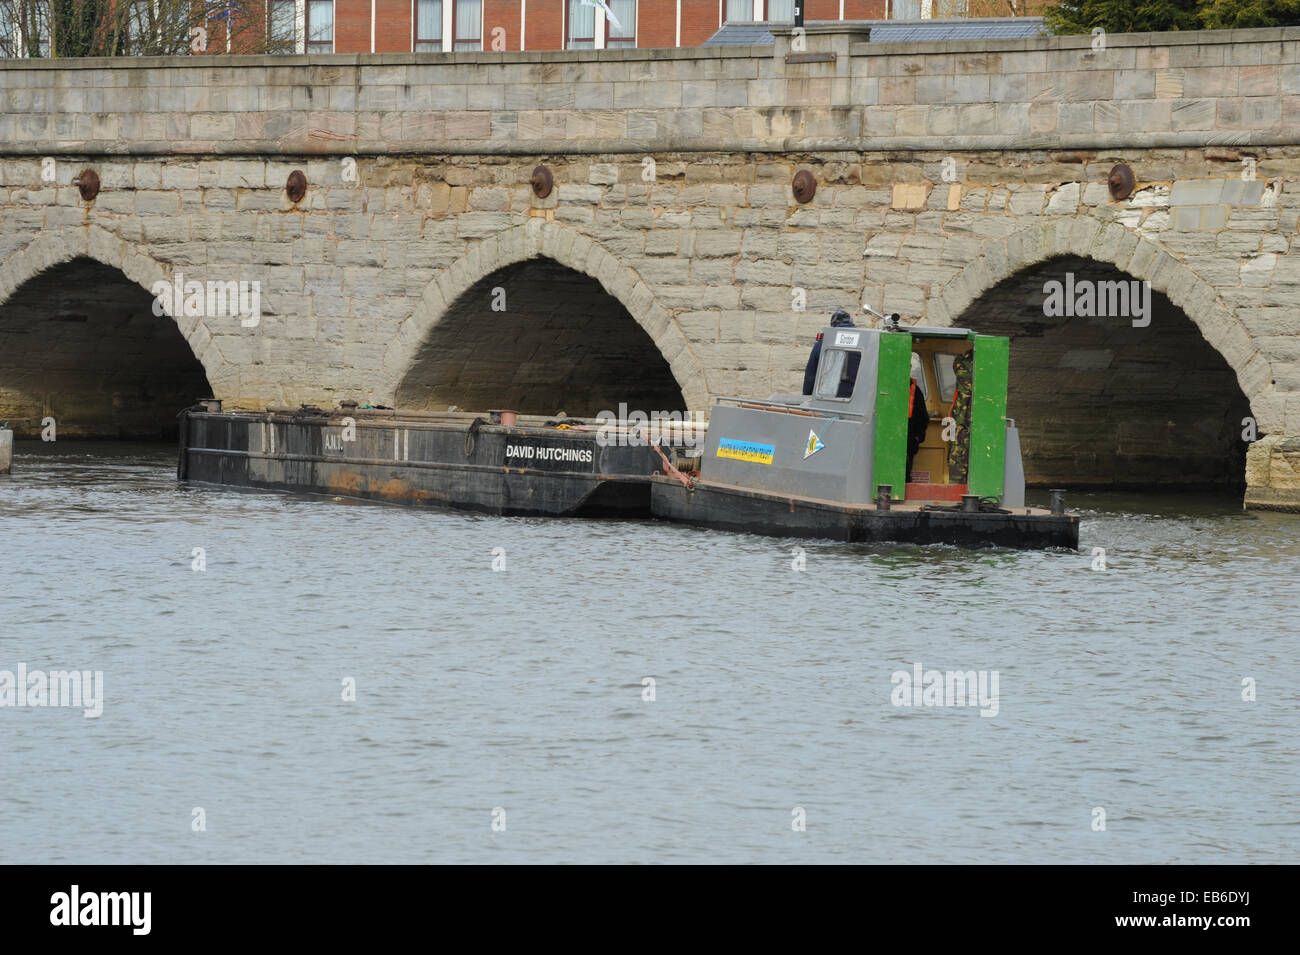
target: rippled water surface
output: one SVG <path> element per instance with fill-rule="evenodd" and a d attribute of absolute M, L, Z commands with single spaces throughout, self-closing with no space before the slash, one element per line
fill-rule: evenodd
<path fill-rule="evenodd" d="M 0 670 L 77 668 L 104 672 L 104 714 L 93 720 L 72 708 L 0 708 L 0 861 L 151 862 L 1297 862 L 1300 516 L 1243 512 L 1234 497 L 1070 495 L 1083 517 L 1080 553 L 803 543 L 648 522 L 505 519 L 308 497 L 177 485 L 174 447 L 20 443 L 14 476 L 0 479 Z M 998 709 L 892 706 L 892 674 L 923 668 L 998 671 Z M 1093 547 L 1105 547 L 1107 570 L 1093 571 Z M 1244 679 L 1255 681 L 1257 701 L 1242 701 Z M 194 548 L 204 548 L 206 571 L 192 570 Z M 806 570 L 793 569 L 795 546 L 804 546 Z M 356 701 L 342 700 L 345 679 L 355 680 Z M 207 830 L 192 829 L 201 806 Z"/>

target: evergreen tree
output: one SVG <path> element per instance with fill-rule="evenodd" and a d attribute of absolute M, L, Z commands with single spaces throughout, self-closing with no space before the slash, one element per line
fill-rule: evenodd
<path fill-rule="evenodd" d="M 1203 0 L 1198 14 L 1205 29 L 1228 29 L 1300 25 L 1300 0 Z"/>
<path fill-rule="evenodd" d="M 113 12 L 108 4 L 91 0 L 51 0 L 51 31 L 55 41 L 55 54 L 65 57 L 79 57 L 101 55 L 107 52 L 100 41 L 104 31 L 100 28 L 111 19 Z"/>
<path fill-rule="evenodd" d="M 1051 32 L 1058 34 L 1087 34 L 1100 27 L 1108 33 L 1137 33 L 1203 29 L 1197 10 L 1204 0 L 1063 0 L 1045 9 L 1044 19 Z M 1300 0 L 1218 0 L 1223 3 L 1235 5 L 1247 2 L 1300 2 Z"/>

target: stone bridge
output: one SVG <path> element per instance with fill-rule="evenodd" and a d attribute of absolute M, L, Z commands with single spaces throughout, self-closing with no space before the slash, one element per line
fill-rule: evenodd
<path fill-rule="evenodd" d="M 335 402 L 590 414 L 609 407 L 705 409 L 715 395 L 797 390 L 809 347 L 829 308 L 866 302 L 914 321 L 1012 335 L 1012 397 L 1031 481 L 1088 486 L 1244 487 L 1250 504 L 1300 509 L 1300 29 L 915 44 L 871 44 L 861 28 L 839 24 L 758 48 L 0 62 L 0 416 L 30 434 L 53 416 L 62 435 L 163 435 L 178 409 L 209 393 L 236 407 Z M 1046 304 L 1046 284 L 1149 282 L 1149 314 L 1061 314 Z M 246 282 L 245 313 L 185 285 L 224 291 Z M 791 185 L 800 171 L 812 173 L 814 195 Z"/>

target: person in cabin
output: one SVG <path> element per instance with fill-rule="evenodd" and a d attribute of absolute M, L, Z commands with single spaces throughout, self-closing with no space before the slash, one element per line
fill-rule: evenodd
<path fill-rule="evenodd" d="M 860 361 L 860 354 L 852 351 L 844 365 L 837 391 L 837 397 L 851 397 Z M 811 395 L 815 387 L 817 371 L 821 353 L 823 334 L 818 332 L 806 366 L 803 388 L 803 395 Z M 830 323 L 832 327 L 856 327 L 847 311 L 840 309 L 833 313 Z"/>
<path fill-rule="evenodd" d="M 926 396 L 918 384 L 918 380 L 923 378 L 924 373 L 920 356 L 914 351 L 911 356 L 911 375 L 909 389 L 908 437 L 905 479 L 910 481 L 916 454 L 925 437 L 929 422 L 929 414 L 926 403 Z"/>
<path fill-rule="evenodd" d="M 953 365 L 955 384 L 950 412 L 956 427 L 956 438 L 948 447 L 949 482 L 956 484 L 967 484 L 969 463 L 971 410 L 973 381 L 973 351 L 969 349 L 954 360 Z"/>

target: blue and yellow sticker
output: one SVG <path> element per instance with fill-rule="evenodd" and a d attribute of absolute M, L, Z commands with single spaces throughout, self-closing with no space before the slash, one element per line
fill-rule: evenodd
<path fill-rule="evenodd" d="M 758 463 L 768 465 L 772 464 L 775 447 L 769 445 L 724 438 L 719 441 L 717 452 L 717 457 L 734 459 L 752 463 Z"/>

